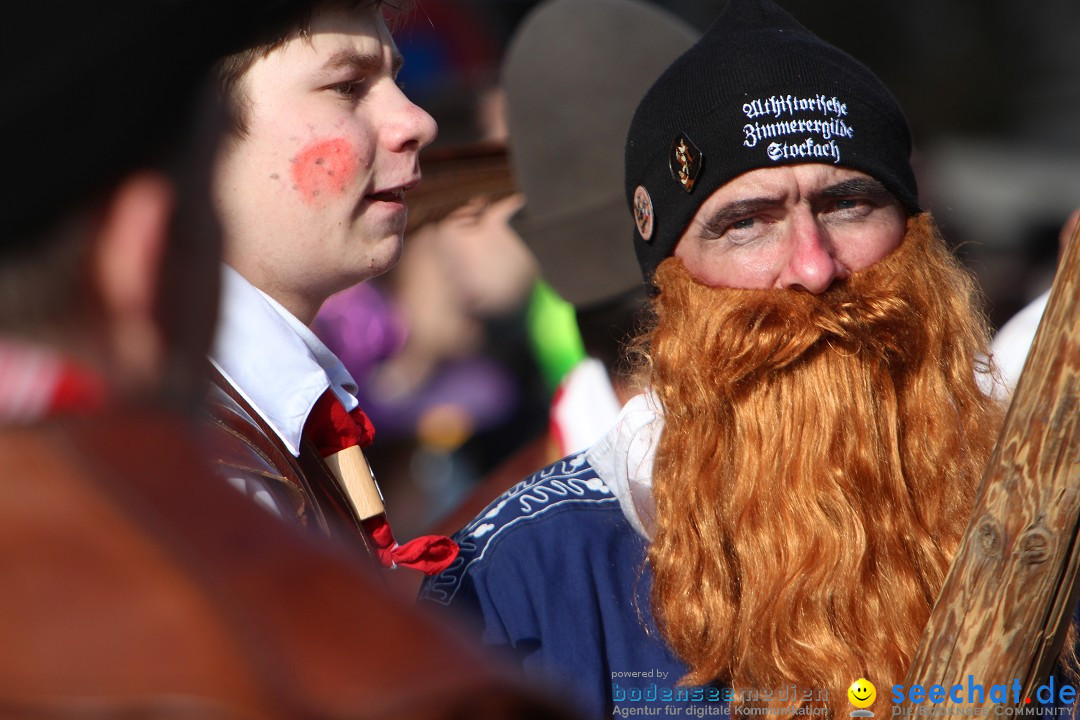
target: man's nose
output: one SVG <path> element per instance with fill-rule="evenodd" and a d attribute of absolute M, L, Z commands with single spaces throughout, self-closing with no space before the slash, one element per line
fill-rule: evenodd
<path fill-rule="evenodd" d="M 825 292 L 837 278 L 846 276 L 846 270 L 835 256 L 835 248 L 826 229 L 821 226 L 817 218 L 810 212 L 794 213 L 787 231 L 789 253 L 786 264 L 779 278 L 779 286 L 785 289 L 801 290 L 817 294 Z"/>
<path fill-rule="evenodd" d="M 399 89 L 395 88 L 400 97 L 392 120 L 385 129 L 387 140 L 392 150 L 397 151 L 412 150 L 417 151 L 433 142 L 439 131 L 435 119 L 421 108 L 413 103 Z"/>

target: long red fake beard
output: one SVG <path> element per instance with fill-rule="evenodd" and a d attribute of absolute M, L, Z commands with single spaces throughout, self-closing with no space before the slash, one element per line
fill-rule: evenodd
<path fill-rule="evenodd" d="M 835 716 L 847 712 L 846 688 L 862 676 L 883 689 L 902 681 L 969 516 L 976 489 L 1000 427 L 1003 409 L 980 389 L 974 375 L 986 356 L 988 335 L 973 282 L 948 251 L 928 216 L 910 219 L 904 243 L 892 255 L 817 296 L 805 292 L 713 289 L 697 284 L 676 259 L 665 261 L 658 270 L 657 326 L 647 337 L 652 385 L 663 404 L 666 424 L 654 466 L 655 536 L 648 557 L 655 578 L 651 598 L 662 636 L 690 667 L 685 683 L 720 682 L 740 691 L 798 688 L 828 700 L 784 702 L 830 706 Z"/>

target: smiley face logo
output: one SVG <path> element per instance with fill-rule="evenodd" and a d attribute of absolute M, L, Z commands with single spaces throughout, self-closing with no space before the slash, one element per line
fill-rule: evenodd
<path fill-rule="evenodd" d="M 876 699 L 876 688 L 870 681 L 864 678 L 859 678 L 851 684 L 848 690 L 848 695 L 850 703 L 857 708 L 864 709 L 870 707 Z"/>

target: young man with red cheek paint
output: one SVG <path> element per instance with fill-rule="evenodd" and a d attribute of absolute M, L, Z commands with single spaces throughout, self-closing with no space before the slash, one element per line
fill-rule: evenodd
<path fill-rule="evenodd" d="M 255 59 L 232 87 L 243 125 L 223 150 L 215 172 L 214 196 L 226 236 L 225 262 L 307 325 L 329 295 L 386 271 L 398 258 L 406 219 L 405 192 L 420 182 L 418 151 L 434 139 L 437 127 L 429 115 L 409 101 L 395 82 L 402 60 L 388 30 L 379 7 L 373 2 L 357 8 L 330 5 L 314 13 L 304 34 L 293 37 Z"/>
<path fill-rule="evenodd" d="M 405 96 L 395 79 L 403 61 L 390 35 L 381 3 L 374 0 L 299 3 L 264 43 L 221 60 L 218 75 L 232 111 L 234 127 L 216 162 L 212 193 L 224 235 L 223 295 L 219 331 L 211 353 L 211 413 L 217 430 L 210 435 L 225 476 L 277 515 L 370 552 L 384 565 L 407 564 L 427 571 L 451 560 L 454 549 L 446 538 L 404 552 L 393 540 L 370 476 L 358 481 L 373 495 L 374 508 L 323 458 L 345 448 L 370 443 L 374 431 L 358 406 L 356 382 L 308 326 L 328 296 L 386 271 L 399 257 L 407 215 L 405 193 L 421 181 L 417 153 L 437 135 L 434 120 Z M 442 548 L 436 559 L 430 547 Z"/>

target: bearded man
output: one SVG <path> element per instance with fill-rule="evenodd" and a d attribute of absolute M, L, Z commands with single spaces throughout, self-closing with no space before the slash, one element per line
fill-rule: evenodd
<path fill-rule="evenodd" d="M 554 463 L 513 488 L 457 535 L 462 555 L 447 571 L 427 583 L 421 596 L 480 617 L 484 642 L 513 648 L 525 669 L 555 679 L 593 716 L 646 706 L 734 703 L 803 709 L 802 713 L 847 713 L 846 688 L 861 677 L 883 688 L 902 681 L 970 513 L 976 487 L 1001 421 L 1001 407 L 982 389 L 988 336 L 974 284 L 946 248 L 930 217 L 919 208 L 906 119 L 892 95 L 865 66 L 816 37 L 769 0 L 731 0 L 714 26 L 653 85 L 636 111 L 627 142 L 625 191 L 636 220 L 635 250 L 653 297 L 654 324 L 637 345 L 645 393 L 628 402 L 613 430 L 589 451 Z"/>

